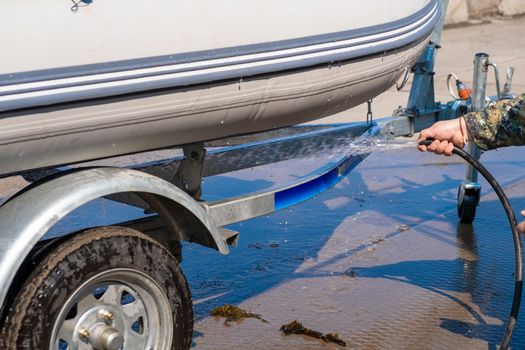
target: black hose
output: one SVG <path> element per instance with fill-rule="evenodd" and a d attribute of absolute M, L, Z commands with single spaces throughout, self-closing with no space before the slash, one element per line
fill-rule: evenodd
<path fill-rule="evenodd" d="M 524 262 L 522 246 L 522 240 L 517 228 L 517 221 L 514 212 L 506 195 L 499 184 L 485 167 L 475 158 L 461 149 L 454 147 L 453 153 L 459 156 L 474 167 L 489 183 L 498 196 L 506 212 L 511 228 L 513 237 L 516 263 L 515 280 L 515 284 L 513 300 L 509 318 L 501 345 L 499 350 L 505 350 L 509 347 L 517 321 L 522 294 L 523 284 L 523 268 Z M 429 146 L 433 141 L 431 138 L 420 142 L 420 145 Z"/>

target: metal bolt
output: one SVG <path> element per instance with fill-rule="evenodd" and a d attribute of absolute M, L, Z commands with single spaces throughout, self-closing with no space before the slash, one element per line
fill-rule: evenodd
<path fill-rule="evenodd" d="M 79 337 L 84 341 L 88 341 L 90 334 L 88 330 L 84 328 L 80 328 L 78 332 Z"/>
<path fill-rule="evenodd" d="M 98 314 L 100 318 L 101 319 L 108 322 L 113 320 L 113 316 L 112 312 L 104 309 L 98 311 Z"/>

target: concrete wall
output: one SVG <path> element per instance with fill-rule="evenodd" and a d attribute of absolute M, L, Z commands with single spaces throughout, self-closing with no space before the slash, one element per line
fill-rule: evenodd
<path fill-rule="evenodd" d="M 525 0 L 449 0 L 449 5 L 445 22 L 445 24 L 455 24 L 467 22 L 472 19 L 476 19 L 497 14 L 505 16 L 510 16 L 514 15 L 525 14 Z"/>
<path fill-rule="evenodd" d="M 513 15 L 524 14 L 525 12 L 525 0 L 503 0 L 499 3 L 498 7 L 498 11 L 503 14 L 506 15 Z"/>
<path fill-rule="evenodd" d="M 480 17 L 496 13 L 499 4 L 502 0 L 468 0 L 468 5 L 469 15 L 472 17 Z"/>

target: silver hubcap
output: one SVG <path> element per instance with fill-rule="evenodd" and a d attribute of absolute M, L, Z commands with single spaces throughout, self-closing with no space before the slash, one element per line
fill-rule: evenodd
<path fill-rule="evenodd" d="M 102 350 L 125 350 L 162 349 L 171 348 L 173 329 L 173 321 L 169 302 L 160 286 L 152 279 L 144 273 L 130 269 L 112 269 L 101 273 L 93 277 L 81 285 L 71 296 L 60 311 L 54 326 L 49 349 L 57 350 L 87 350 L 91 349 Z"/>

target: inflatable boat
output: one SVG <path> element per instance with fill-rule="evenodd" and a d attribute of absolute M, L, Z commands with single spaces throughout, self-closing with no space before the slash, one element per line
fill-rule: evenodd
<path fill-rule="evenodd" d="M 440 16 L 438 0 L 380 0 L 372 2 L 303 0 L 230 0 L 158 1 L 122 0 L 34 0 L 30 1 L 7 1 L 0 3 L 0 43 L 2 50 L 0 57 L 0 176 L 36 169 L 199 142 L 294 125 L 326 116 L 353 107 L 385 91 L 404 75 L 419 56 Z"/>

